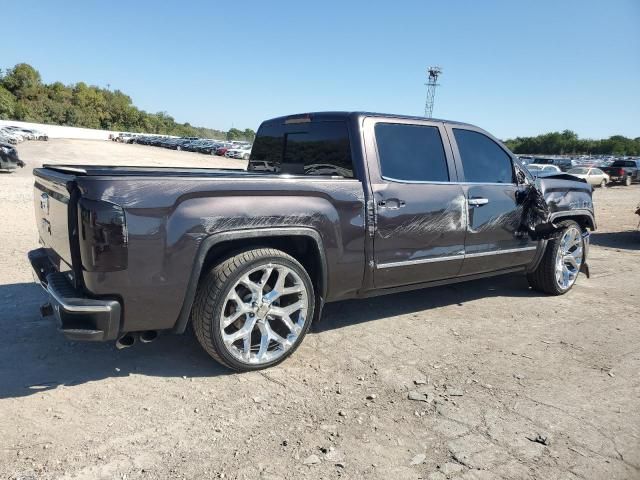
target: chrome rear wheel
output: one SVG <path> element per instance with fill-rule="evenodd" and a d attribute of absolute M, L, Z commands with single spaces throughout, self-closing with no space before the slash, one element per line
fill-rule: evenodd
<path fill-rule="evenodd" d="M 224 303 L 220 325 L 220 333 L 225 346 L 229 353 L 239 361 L 252 364 L 260 364 L 269 363 L 284 355 L 297 340 L 305 324 L 309 307 L 309 293 L 299 275 L 289 267 L 272 263 L 268 263 L 254 268 L 239 279 L 227 293 Z"/>
<path fill-rule="evenodd" d="M 226 366 L 238 371 L 258 370 L 278 364 L 292 354 L 301 343 L 309 328 L 314 315 L 316 298 L 312 280 L 305 268 L 299 261 L 283 251 L 271 248 L 258 248 L 242 251 L 219 262 L 204 276 L 199 285 L 192 311 L 192 325 L 199 342 L 211 357 Z"/>

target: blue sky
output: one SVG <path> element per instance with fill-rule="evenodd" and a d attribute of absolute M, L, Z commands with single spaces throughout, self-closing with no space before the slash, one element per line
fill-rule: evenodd
<path fill-rule="evenodd" d="M 597 138 L 618 134 L 640 137 L 640 0 L 423 1 L 252 1 L 237 2 L 199 1 L 165 2 L 139 1 L 60 1 L 52 2 L 3 2 L 0 50 L 0 67 L 5 68 L 24 61 L 38 68 L 45 82 L 87 83 L 119 89 L 130 95 L 137 106 L 148 111 L 166 111 L 179 121 L 226 130 L 231 127 L 256 129 L 262 119 L 292 113 L 321 110 L 362 110 L 421 115 L 425 104 L 425 67 L 436 63 L 444 69 L 433 116 L 474 123 L 503 138 L 569 128 L 581 136 Z"/>

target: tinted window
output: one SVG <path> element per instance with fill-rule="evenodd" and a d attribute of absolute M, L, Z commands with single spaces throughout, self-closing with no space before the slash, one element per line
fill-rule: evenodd
<path fill-rule="evenodd" d="M 480 133 L 468 130 L 457 129 L 453 129 L 455 138 L 458 146 L 464 171 L 465 181 L 471 182 L 494 183 L 513 183 L 513 169 L 510 156 L 490 138 Z"/>
<path fill-rule="evenodd" d="M 260 127 L 253 145 L 248 170 L 253 171 L 262 171 L 293 174 L 339 176 L 353 179 L 353 170 L 347 126 L 345 122 L 308 122 L 291 124 L 265 124 Z"/>
<path fill-rule="evenodd" d="M 391 179 L 411 181 L 449 181 L 449 177 L 446 159 L 440 134 L 437 127 L 400 124 L 377 123 L 375 127 L 375 133 L 382 176 Z"/>

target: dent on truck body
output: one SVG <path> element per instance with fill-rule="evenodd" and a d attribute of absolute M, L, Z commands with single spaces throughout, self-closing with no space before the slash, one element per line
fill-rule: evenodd
<path fill-rule="evenodd" d="M 595 225 L 593 219 L 592 187 L 585 181 L 566 174 L 561 174 L 552 176 L 540 178 L 534 183 L 529 185 L 522 195 L 523 214 L 521 226 L 535 237 L 544 238 L 556 229 L 555 220 L 575 214 L 576 217 L 583 218 L 583 224 L 593 229 Z"/>

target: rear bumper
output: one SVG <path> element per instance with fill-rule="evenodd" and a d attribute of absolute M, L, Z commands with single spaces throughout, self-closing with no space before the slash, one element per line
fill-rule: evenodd
<path fill-rule="evenodd" d="M 29 252 L 28 257 L 39 281 L 49 296 L 49 301 L 61 331 L 68 339 L 76 341 L 101 341 L 114 340 L 118 337 L 121 314 L 121 305 L 117 300 L 107 299 L 96 299 L 90 298 L 85 294 L 76 290 L 71 284 L 65 274 L 58 272 L 47 255 L 46 250 L 41 248 Z"/>

